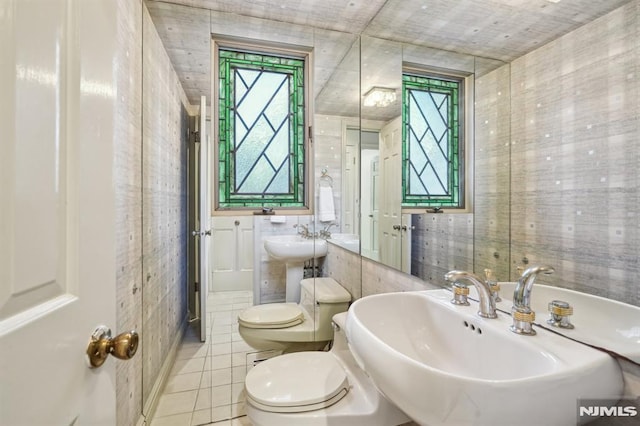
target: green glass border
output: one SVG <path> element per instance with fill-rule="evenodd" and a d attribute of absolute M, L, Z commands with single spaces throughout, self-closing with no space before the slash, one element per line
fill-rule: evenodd
<path fill-rule="evenodd" d="M 305 92 L 305 61 L 302 59 L 225 49 L 218 50 L 219 67 L 218 78 L 219 82 L 218 111 L 219 136 L 218 153 L 218 208 L 223 209 L 263 207 L 305 207 L 305 132 L 305 109 L 306 105 Z M 234 169 L 235 165 L 233 153 L 234 141 L 234 82 L 233 74 L 236 69 L 252 69 L 287 74 L 289 85 L 289 101 L 291 118 L 289 122 L 289 147 L 290 151 L 289 172 L 289 192 L 281 194 L 239 194 L 234 192 Z"/>
<path fill-rule="evenodd" d="M 457 208 L 461 207 L 461 198 L 462 160 L 460 142 L 460 113 L 461 108 L 460 89 L 462 82 L 417 75 L 403 74 L 402 101 L 402 207 L 452 207 Z M 446 195 L 415 195 L 410 193 L 409 183 L 410 169 L 409 125 L 410 121 L 409 94 L 412 90 L 445 94 L 450 97 L 449 107 L 447 112 L 449 129 L 447 142 L 450 155 L 448 160 L 449 164 L 447 179 L 450 192 Z"/>

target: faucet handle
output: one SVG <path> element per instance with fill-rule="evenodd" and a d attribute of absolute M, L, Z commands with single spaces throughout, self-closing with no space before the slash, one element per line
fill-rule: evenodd
<path fill-rule="evenodd" d="M 487 282 L 495 281 L 495 278 L 492 270 L 488 268 L 484 268 L 485 278 Z"/>
<path fill-rule="evenodd" d="M 469 294 L 469 288 L 465 285 L 457 281 L 452 284 L 452 288 L 454 296 L 451 300 L 451 303 L 455 305 L 469 306 L 470 304 L 467 298 Z"/>
<path fill-rule="evenodd" d="M 484 269 L 486 283 L 488 284 L 493 298 L 496 303 L 502 301 L 499 295 L 500 287 L 496 279 L 492 270 L 488 268 Z"/>
<path fill-rule="evenodd" d="M 573 329 L 574 325 L 570 321 L 569 316 L 573 315 L 573 308 L 568 302 L 557 300 L 552 300 L 548 305 L 548 309 L 550 313 L 550 317 L 547 321 L 547 323 L 555 327 L 569 329 Z"/>

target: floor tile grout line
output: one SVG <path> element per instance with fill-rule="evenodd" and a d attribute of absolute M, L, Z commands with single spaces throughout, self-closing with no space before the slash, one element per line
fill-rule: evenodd
<path fill-rule="evenodd" d="M 232 294 L 237 292 L 228 292 L 225 299 L 232 302 L 226 305 L 232 305 L 232 309 L 228 311 L 217 311 L 224 314 L 220 317 L 214 318 L 216 304 L 216 300 L 222 300 L 214 294 L 209 296 L 206 307 L 211 308 L 207 315 L 212 315 L 210 318 L 210 326 L 207 330 L 208 341 L 204 356 L 190 357 L 182 359 L 185 363 L 191 360 L 199 358 L 205 358 L 200 371 L 200 381 L 197 389 L 186 390 L 172 393 L 189 392 L 196 391 L 196 398 L 191 412 L 178 413 L 160 417 L 153 417 L 159 419 L 173 415 L 184 414 L 189 414 L 190 419 L 189 424 L 193 423 L 196 410 L 200 393 L 204 389 L 210 389 L 212 399 L 214 387 L 228 386 L 231 393 L 228 406 L 231 411 L 234 406 L 239 410 L 244 403 L 242 400 L 234 400 L 233 393 L 234 386 L 235 387 L 243 382 L 233 382 L 233 372 L 234 368 L 243 368 L 246 370 L 246 365 L 236 365 L 235 367 L 231 358 L 230 360 L 230 367 L 223 367 L 230 370 L 232 376 L 231 383 L 213 386 L 213 365 L 211 364 L 211 369 L 207 369 L 207 359 L 213 364 L 213 335 L 230 334 L 228 342 L 219 342 L 228 344 L 229 351 L 214 356 L 229 356 L 230 358 L 237 354 L 246 353 L 243 351 L 237 352 L 233 352 L 233 343 L 241 344 L 245 342 L 241 339 L 234 341 L 232 335 L 238 331 L 233 330 L 238 322 L 234 322 L 234 317 L 240 311 L 248 306 L 252 303 L 251 292 L 244 292 L 246 296 L 240 297 L 235 296 Z M 246 415 L 232 416 L 227 419 L 213 421 L 213 401 L 211 401 L 210 414 L 210 422 L 205 424 L 213 424 L 225 422 L 230 422 L 236 419 L 246 418 Z M 187 341 L 182 341 L 179 350 L 184 349 L 187 345 L 192 346 L 199 344 L 201 342 Z M 228 328 L 228 332 L 214 334 L 214 327 L 221 327 Z M 203 382 L 205 373 L 211 375 L 209 386 L 203 386 Z M 218 319 L 222 317 L 229 317 L 230 324 L 225 318 L 224 324 L 216 323 L 215 319 Z M 163 391 L 162 396 L 170 394 Z M 190 374 L 196 372 L 188 372 L 180 374 Z M 240 305 L 234 310 L 233 305 Z M 193 355 L 199 352 L 197 349 Z M 180 375 L 176 374 L 173 377 Z"/>

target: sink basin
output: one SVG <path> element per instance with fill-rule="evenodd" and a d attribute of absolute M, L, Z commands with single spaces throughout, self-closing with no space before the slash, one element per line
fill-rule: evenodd
<path fill-rule="evenodd" d="M 270 256 L 278 260 L 285 262 L 286 272 L 286 293 L 285 302 L 298 303 L 300 300 L 300 283 L 304 275 L 304 262 L 308 260 L 325 256 L 328 250 L 327 241 L 323 239 L 305 239 L 298 235 L 277 235 L 264 238 L 264 245 L 265 249 Z"/>
<path fill-rule="evenodd" d="M 357 234 L 345 233 L 331 233 L 330 235 L 330 239 L 333 240 L 345 241 L 354 240 L 359 240 L 359 236 Z"/>
<path fill-rule="evenodd" d="M 322 257 L 327 254 L 327 242 L 323 239 L 305 239 L 297 235 L 278 235 L 265 238 L 264 245 L 266 250 L 269 255 L 276 259 L 287 262 L 303 262 L 310 259 Z"/>
<path fill-rule="evenodd" d="M 350 308 L 345 331 L 354 356 L 382 392 L 412 419 L 422 425 L 558 425 L 577 424 L 577 401 L 581 398 L 599 398 L 618 399 L 622 394 L 623 382 L 618 364 L 608 355 L 550 333 L 539 333 L 534 337 L 516 335 L 510 331 L 511 317 L 500 312 L 498 319 L 483 319 L 476 315 L 479 306 L 472 301 L 471 306 L 455 306 L 450 303 L 451 292 L 444 290 L 380 294 L 359 299 Z"/>
<path fill-rule="evenodd" d="M 535 284 L 531 293 L 531 308 L 536 314 L 536 323 L 549 328 L 564 335 L 592 345 L 609 349 L 640 364 L 640 307 L 593 295 L 558 287 L 539 284 Z M 563 329 L 550 326 L 546 322 L 549 317 L 548 304 L 553 300 L 561 300 L 569 303 L 573 308 L 573 315 L 569 317 L 575 329 Z M 510 311 L 516 282 L 500 283 L 501 287 L 500 294 L 502 301 L 498 303 L 498 308 Z"/>
<path fill-rule="evenodd" d="M 330 237 L 329 242 L 344 248 L 351 251 L 358 253 L 359 252 L 360 244 L 359 236 L 355 234 L 343 233 L 332 233 Z"/>

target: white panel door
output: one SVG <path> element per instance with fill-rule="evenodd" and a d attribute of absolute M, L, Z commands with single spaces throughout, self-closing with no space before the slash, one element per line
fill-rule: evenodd
<path fill-rule="evenodd" d="M 380 242 L 380 259 L 382 263 L 401 270 L 401 195 L 402 191 L 401 170 L 401 127 L 400 116 L 385 126 L 381 131 L 381 138 L 380 155 L 381 161 L 380 180 L 383 186 L 380 195 L 380 216 L 379 220 L 380 228 L 379 232 Z"/>
<path fill-rule="evenodd" d="M 375 156 L 371 162 L 371 196 L 370 218 L 371 252 L 371 258 L 375 260 L 379 260 L 379 223 L 380 185 L 380 179 L 379 172 L 380 174 L 379 156 Z"/>
<path fill-rule="evenodd" d="M 116 74 L 118 10 L 117 2 L 109 0 L 50 0 L 46 1 L 4 0 L 0 3 L 0 124 L 0 400 L 0 425 L 115 425 L 115 362 L 122 362 L 111 357 L 100 369 L 89 370 L 84 356 L 90 336 L 98 324 L 115 327 L 116 295 L 114 156 L 114 129 L 117 112 Z"/>
<path fill-rule="evenodd" d="M 346 129 L 345 133 L 344 158 L 342 181 L 342 198 L 341 203 L 342 213 L 341 217 L 342 221 L 339 225 L 339 229 L 335 229 L 334 232 L 340 232 L 352 234 L 359 234 L 360 227 L 358 218 L 360 193 L 359 188 L 359 166 L 358 162 L 360 151 L 359 143 L 360 133 L 359 129 Z"/>
<path fill-rule="evenodd" d="M 251 291 L 253 287 L 253 244 L 253 217 L 249 216 L 227 217 L 220 216 L 213 218 L 214 229 L 212 235 L 214 247 L 220 247 L 225 249 L 215 251 L 211 258 L 212 272 L 211 291 Z"/>
<path fill-rule="evenodd" d="M 361 171 L 361 227 L 360 244 L 362 256 L 375 260 L 379 260 L 379 208 L 380 200 L 379 173 L 380 169 L 379 164 L 379 149 L 364 149 L 361 153 L 361 162 L 362 166 Z"/>
<path fill-rule="evenodd" d="M 200 163 L 199 165 L 200 177 L 199 189 L 200 193 L 200 234 L 199 273 L 200 285 L 199 289 L 200 311 L 200 334 L 202 343 L 206 341 L 207 317 L 207 302 L 209 283 L 209 263 L 210 237 L 211 233 L 210 222 L 211 215 L 210 196 L 210 143 L 209 136 L 207 131 L 206 114 L 206 96 L 201 97 L 199 124 L 200 148 Z"/>

